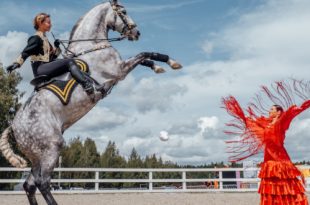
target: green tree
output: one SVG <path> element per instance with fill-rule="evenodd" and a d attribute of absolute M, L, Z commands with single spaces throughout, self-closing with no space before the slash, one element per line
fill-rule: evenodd
<path fill-rule="evenodd" d="M 109 141 L 107 146 L 105 150 L 102 154 L 100 158 L 100 166 L 104 168 L 125 168 L 126 166 L 126 162 L 125 158 L 120 155 L 118 150 L 115 144 L 115 142 Z M 123 177 L 124 174 L 120 172 L 108 172 L 106 173 L 102 173 L 100 174 L 100 178 L 105 178 L 109 179 L 114 178 L 118 179 Z M 110 183 L 106 183 L 102 185 L 99 186 L 108 187 L 119 187 L 119 188 L 123 186 L 123 183 L 116 183 L 112 184 Z"/>
<path fill-rule="evenodd" d="M 17 85 L 18 85 L 22 79 L 19 74 L 15 72 L 9 75 L 5 72 L 1 63 L 0 64 L 0 134 L 9 126 L 9 121 L 13 119 L 15 113 L 9 113 L 10 108 L 17 110 L 20 106 L 20 102 L 19 104 L 20 98 L 24 95 L 17 89 Z M 20 177 L 20 173 L 9 172 L 9 173 L 0 172 L 0 178 L 13 178 Z M 0 152 L 0 167 L 6 167 L 11 166 L 3 156 Z M 0 184 L 0 189 L 11 189 L 13 185 L 11 184 Z M 16 143 L 13 139 L 10 142 L 15 152 L 20 153 L 17 149 Z"/>
<path fill-rule="evenodd" d="M 126 167 L 126 162 L 125 158 L 120 155 L 115 143 L 116 142 L 109 141 L 107 146 L 105 150 L 102 154 L 100 158 L 100 166 L 104 168 L 122 168 Z"/>
<path fill-rule="evenodd" d="M 144 167 L 143 160 L 142 162 L 141 158 L 137 152 L 135 148 L 133 148 L 129 157 L 127 165 L 128 168 L 142 168 Z"/>
<path fill-rule="evenodd" d="M 99 167 L 100 157 L 99 153 L 97 152 L 97 148 L 95 143 L 92 139 L 88 138 L 84 141 L 83 148 L 83 153 L 81 157 L 81 161 L 82 167 Z"/>
<path fill-rule="evenodd" d="M 63 167 L 81 167 L 83 164 L 82 159 L 81 159 L 83 155 L 83 145 L 80 139 L 80 137 L 78 137 L 71 139 L 69 142 L 69 146 L 64 148 L 63 153 L 62 151 L 63 161 Z"/>
<path fill-rule="evenodd" d="M 5 73 L 5 72 L 1 63 L 0 64 L 0 129 L 1 133 L 2 133 L 4 129 L 8 127 L 9 123 L 10 122 L 8 121 L 13 119 L 14 115 L 9 113 L 10 108 L 17 110 L 20 106 L 19 100 L 23 95 L 25 93 L 21 93 L 17 88 L 18 83 L 19 84 L 22 79 L 20 75 L 19 74 L 14 72 L 9 75 Z"/>
<path fill-rule="evenodd" d="M 128 159 L 127 166 L 129 168 L 144 168 L 144 163 L 135 148 L 133 148 L 130 155 Z M 143 179 L 147 178 L 148 174 L 147 176 L 148 173 L 130 172 L 131 173 L 127 173 L 123 176 L 126 178 L 133 179 Z M 141 185 L 138 183 L 127 183 L 126 186 L 129 187 L 136 187 Z"/>
<path fill-rule="evenodd" d="M 63 167 L 82 167 L 83 163 L 81 159 L 81 158 L 83 155 L 83 145 L 80 139 L 80 137 L 75 137 L 77 138 L 74 138 L 69 141 L 69 145 L 64 148 L 61 154 L 63 163 L 62 164 Z M 83 178 L 85 175 L 85 173 L 73 172 L 66 172 L 62 174 L 63 179 L 64 178 L 72 178 L 70 179 L 79 178 Z M 81 183 L 77 183 L 73 185 L 76 186 L 83 186 L 85 185 Z M 70 184 L 64 184 L 64 186 L 69 186 L 69 188 L 72 184 L 68 183 Z"/>
<path fill-rule="evenodd" d="M 63 158 L 63 162 L 62 166 L 65 167 L 81 167 L 85 168 L 94 167 L 99 167 L 100 156 L 98 152 L 97 153 L 97 148 L 95 143 L 92 139 L 88 138 L 84 141 L 84 144 L 81 140 L 79 136 L 70 140 L 69 145 L 64 147 L 61 153 L 61 155 Z M 78 173 L 80 172 L 75 172 L 69 173 L 67 172 L 63 174 L 63 177 L 72 178 L 94 179 L 95 177 L 95 173 L 93 172 L 86 172 Z M 79 184 L 75 184 L 75 186 L 81 186 L 85 188 L 91 188 L 95 185 L 92 183 L 77 183 Z M 70 184 L 65 184 L 65 186 L 70 186 Z"/>
<path fill-rule="evenodd" d="M 150 156 L 146 156 L 145 160 L 144 164 L 145 162 L 145 167 L 148 168 L 160 168 L 157 158 L 155 154 L 154 154 Z"/>

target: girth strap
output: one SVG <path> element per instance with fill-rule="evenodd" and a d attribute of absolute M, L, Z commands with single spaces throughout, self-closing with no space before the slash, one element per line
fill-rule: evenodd
<path fill-rule="evenodd" d="M 70 55 L 71 59 L 72 57 L 76 57 L 92 52 L 99 50 L 105 49 L 109 47 L 111 47 L 111 45 L 103 45 L 99 46 L 95 46 L 94 48 L 90 49 L 77 53 L 78 54 L 73 53 L 71 57 Z"/>

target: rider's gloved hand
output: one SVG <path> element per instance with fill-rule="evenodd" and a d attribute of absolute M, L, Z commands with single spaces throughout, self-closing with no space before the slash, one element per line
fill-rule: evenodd
<path fill-rule="evenodd" d="M 15 62 L 16 63 L 14 63 L 6 68 L 7 72 L 10 73 L 14 70 L 20 67 L 20 64 L 19 64 Z"/>
<path fill-rule="evenodd" d="M 54 42 L 54 44 L 55 48 L 59 48 L 60 44 L 60 40 L 58 39 L 57 38 Z"/>

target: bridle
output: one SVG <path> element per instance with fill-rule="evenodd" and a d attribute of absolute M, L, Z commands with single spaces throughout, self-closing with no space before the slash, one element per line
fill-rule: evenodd
<path fill-rule="evenodd" d="M 120 32 L 122 36 L 127 36 L 129 31 L 135 27 L 136 26 L 130 23 L 129 23 L 126 17 L 126 11 L 123 6 L 118 4 L 117 1 L 109 1 L 114 12 L 114 24 L 112 28 L 112 30 L 116 31 L 115 30 L 115 26 L 117 19 L 117 17 L 119 17 L 123 23 L 124 26 L 121 32 Z"/>

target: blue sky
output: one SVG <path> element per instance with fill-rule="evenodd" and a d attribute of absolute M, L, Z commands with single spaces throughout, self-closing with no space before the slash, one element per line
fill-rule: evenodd
<path fill-rule="evenodd" d="M 310 4 L 309 0 L 216 0 L 164 0 L 153 1 L 123 0 L 122 2 L 142 33 L 141 39 L 137 42 L 118 42 L 113 44 L 119 51 L 124 59 L 144 51 L 154 51 L 168 54 L 182 63 L 185 67 L 180 71 L 173 71 L 167 68 L 167 73 L 157 75 L 147 69 L 140 67 L 134 71 L 112 91 L 111 95 L 98 104 L 95 109 L 64 134 L 66 140 L 78 135 L 92 138 L 96 141 L 99 151 L 103 150 L 109 140 L 115 141 L 123 155 L 128 156 L 133 146 L 143 155 L 155 153 L 164 159 L 186 164 L 201 164 L 213 161 L 227 161 L 224 141 L 228 138 L 223 134 L 224 124 L 229 118 L 226 112 L 220 108 L 220 98 L 232 93 L 245 106 L 258 91 L 260 85 L 269 85 L 275 81 L 292 77 L 309 80 L 310 48 Z M 27 0 L 23 1 L 11 0 L 1 0 L 0 5 L 0 61 L 6 66 L 15 59 L 25 44 L 27 38 L 33 33 L 32 18 L 37 13 L 43 11 L 51 14 L 53 23 L 53 32 L 59 37 L 67 36 L 77 19 L 90 9 L 101 2 L 96 0 L 72 1 L 67 0 L 57 1 Z M 294 121 L 287 135 L 286 146 L 293 160 L 309 160 L 310 151 L 309 147 L 310 131 L 310 113 L 306 112 Z M 20 71 L 24 79 L 19 88 L 26 91 L 28 97 L 31 91 L 29 83 L 32 77 L 30 65 L 26 63 Z M 170 138 L 166 143 L 158 139 L 160 131 L 167 131 Z M 262 160 L 260 155 L 256 160 Z"/>
<path fill-rule="evenodd" d="M 189 64 L 194 61 L 205 59 L 205 55 L 201 50 L 197 48 L 202 40 L 212 33 L 218 31 L 224 26 L 235 20 L 240 14 L 248 11 L 261 4 L 261 0 L 239 0 L 235 1 L 225 0 L 218 1 L 202 0 L 192 0 L 144 1 L 122 1 L 132 18 L 136 21 L 142 34 L 142 39 L 138 42 L 125 44 L 129 47 L 134 47 L 138 50 L 154 50 L 170 54 L 182 60 L 183 64 Z M 70 30 L 76 21 L 80 16 L 99 3 L 101 1 L 57 1 L 39 1 L 27 0 L 22 2 L 18 0 L 8 1 L 5 0 L 0 2 L 2 13 L 7 14 L 5 18 L 1 18 L 0 24 L 1 25 L 0 35 L 6 34 L 8 30 L 22 31 L 31 34 L 33 31 L 31 23 L 34 14 L 41 12 L 46 12 L 52 15 L 52 19 L 54 23 L 53 32 L 59 34 Z M 220 52 L 213 54 L 213 58 L 222 58 L 224 54 Z M 13 7 L 15 7 L 13 11 L 6 12 Z M 190 49 L 191 55 L 187 54 Z M 18 11 L 17 15 L 14 11 Z"/>

